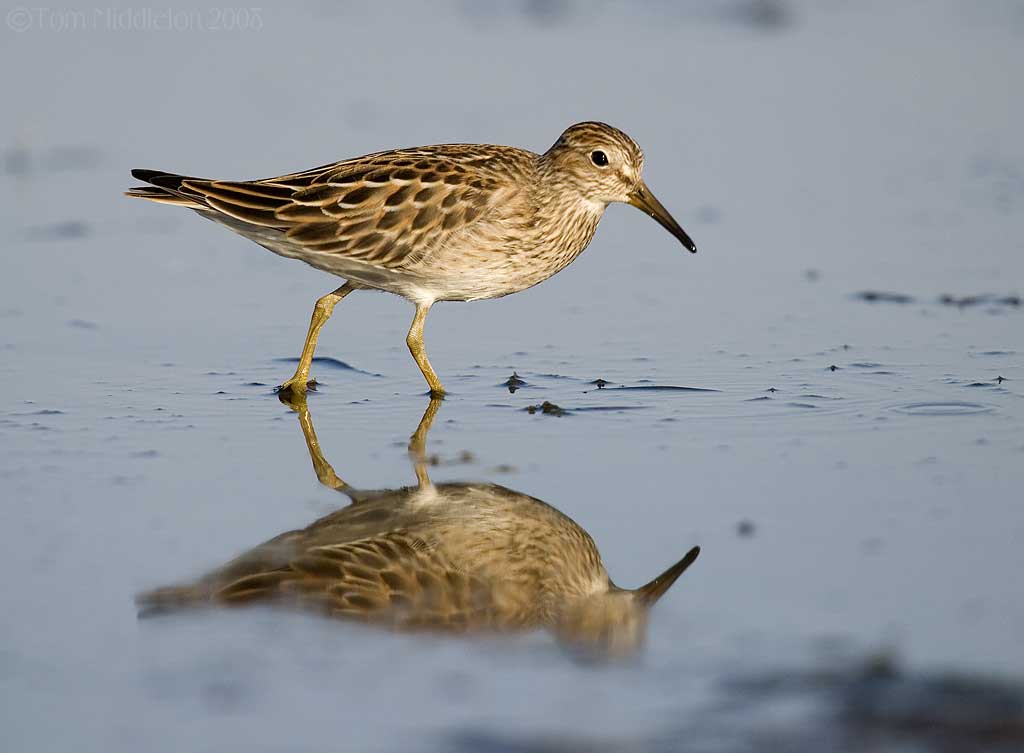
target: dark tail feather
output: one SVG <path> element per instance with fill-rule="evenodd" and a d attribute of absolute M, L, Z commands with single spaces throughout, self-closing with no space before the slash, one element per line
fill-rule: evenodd
<path fill-rule="evenodd" d="M 206 594 L 202 589 L 195 586 L 168 586 L 137 594 L 135 601 L 138 611 L 137 615 L 139 619 L 166 615 L 186 609 L 199 607 L 206 602 Z"/>
<path fill-rule="evenodd" d="M 184 190 L 182 184 L 188 180 L 200 180 L 195 178 L 148 169 L 132 169 L 132 176 L 151 185 L 130 188 L 125 195 L 132 197 L 146 199 L 152 201 L 194 208 L 204 207 L 206 203 Z"/>
<path fill-rule="evenodd" d="M 183 181 L 196 178 L 154 170 L 144 169 L 133 169 L 131 172 L 132 176 L 141 181 L 146 182 L 159 187 L 174 190 L 179 190 Z"/>

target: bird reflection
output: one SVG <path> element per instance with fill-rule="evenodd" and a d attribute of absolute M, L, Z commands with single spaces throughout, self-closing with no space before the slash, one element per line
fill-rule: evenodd
<path fill-rule="evenodd" d="M 281 534 L 243 554 L 191 584 L 159 588 L 136 597 L 143 617 L 204 605 L 280 604 L 395 629 L 464 633 L 505 633 L 547 628 L 561 643 L 589 654 L 610 657 L 632 654 L 642 645 L 648 611 L 700 554 L 697 547 L 647 584 L 633 590 L 619 588 L 610 580 L 591 536 L 563 513 L 533 497 L 490 483 L 431 483 L 424 451 L 428 432 L 441 403 L 432 399 L 409 444 L 418 484 L 394 490 L 363 491 L 347 484 L 324 459 L 305 400 L 294 405 L 319 482 L 348 496 L 352 503 L 299 530 Z"/>

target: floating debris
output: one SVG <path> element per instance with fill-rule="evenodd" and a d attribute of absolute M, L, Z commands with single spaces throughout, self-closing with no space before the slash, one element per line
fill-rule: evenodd
<path fill-rule="evenodd" d="M 555 404 L 548 401 L 545 401 L 539 405 L 533 405 L 529 406 L 525 409 L 527 413 L 532 414 L 540 413 L 548 415 L 561 416 L 566 415 L 567 411 Z"/>
<path fill-rule="evenodd" d="M 961 308 L 984 305 L 1019 307 L 1022 301 L 1021 297 L 1017 295 L 1008 295 L 1002 296 L 991 294 L 981 294 L 958 297 L 950 294 L 944 294 L 939 297 L 939 302 L 944 305 Z"/>
<path fill-rule="evenodd" d="M 980 306 L 1001 307 L 1012 307 L 1016 308 L 1022 306 L 1022 299 L 1020 295 L 1014 294 L 1001 295 L 988 293 L 960 296 L 949 294 L 941 294 L 937 300 L 942 305 L 960 308 Z M 852 294 L 854 299 L 872 303 L 883 303 L 906 304 L 914 303 L 916 300 L 912 295 L 882 291 L 867 290 Z"/>
<path fill-rule="evenodd" d="M 885 303 L 906 304 L 913 303 L 915 299 L 911 296 L 906 294 L 881 291 L 868 290 L 859 292 L 853 295 L 854 298 L 863 301 L 873 303 Z"/>
<path fill-rule="evenodd" d="M 518 374 L 514 371 L 512 375 L 504 382 L 503 381 L 502 386 L 507 387 L 510 393 L 515 393 L 520 388 L 527 385 L 527 382 L 518 376 Z"/>

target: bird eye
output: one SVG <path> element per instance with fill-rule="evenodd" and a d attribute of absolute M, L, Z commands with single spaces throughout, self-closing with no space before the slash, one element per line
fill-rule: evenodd
<path fill-rule="evenodd" d="M 608 156 L 602 151 L 599 150 L 592 152 L 591 157 L 593 163 L 599 167 L 603 167 L 608 165 Z"/>

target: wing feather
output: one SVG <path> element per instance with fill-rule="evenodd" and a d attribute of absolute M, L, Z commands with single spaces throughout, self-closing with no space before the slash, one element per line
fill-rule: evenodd
<path fill-rule="evenodd" d="M 498 169 L 487 169 L 487 154 L 459 144 L 375 154 L 344 162 L 325 165 L 307 171 L 256 181 L 218 181 L 140 170 L 132 174 L 156 187 L 135 189 L 128 195 L 195 208 L 213 219 L 224 216 L 247 224 L 229 223 L 230 227 L 244 233 L 249 224 L 256 235 L 279 231 L 283 243 L 293 244 L 306 253 L 343 256 L 391 269 L 413 266 L 447 241 L 454 234 L 477 222 L 494 204 L 495 195 L 502 184 Z"/>
<path fill-rule="evenodd" d="M 494 596 L 492 584 L 465 572 L 446 559 L 439 548 L 401 530 L 341 544 L 319 546 L 297 553 L 284 565 L 265 571 L 260 570 L 261 558 L 248 556 L 249 570 L 244 572 L 235 564 L 205 578 L 212 600 L 227 604 L 241 604 L 255 602 L 293 601 L 304 607 L 321 609 L 334 615 L 386 623 L 403 628 L 425 628 L 460 631 L 489 613 Z M 274 564 L 277 558 L 271 557 L 267 564 Z"/>

